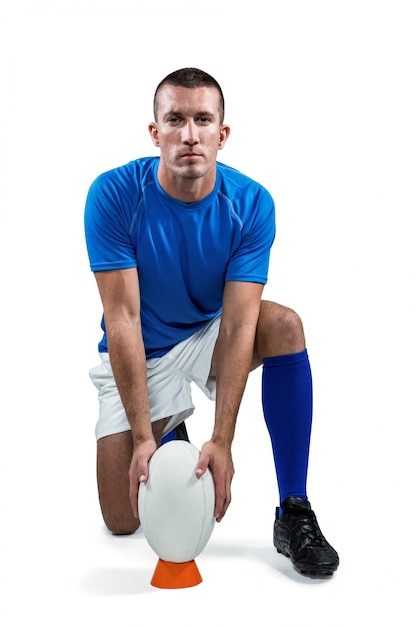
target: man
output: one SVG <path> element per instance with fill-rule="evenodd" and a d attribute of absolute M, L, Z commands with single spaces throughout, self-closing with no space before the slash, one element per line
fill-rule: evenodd
<path fill-rule="evenodd" d="M 312 413 L 311 375 L 301 319 L 290 308 L 260 299 L 267 276 L 269 255 L 275 232 L 273 199 L 261 185 L 217 161 L 217 154 L 229 139 L 230 127 L 224 124 L 224 99 L 219 83 L 207 73 L 194 68 L 185 68 L 168 75 L 156 88 L 154 100 L 154 121 L 148 125 L 152 141 L 160 150 L 160 156 L 139 159 L 99 176 L 89 189 L 85 215 L 86 240 L 91 264 L 103 304 L 103 337 L 98 347 L 103 362 L 90 373 L 99 392 L 100 412 L 97 428 L 97 473 L 100 502 L 106 526 L 115 534 L 133 533 L 139 526 L 137 498 L 140 483 L 147 481 L 149 460 L 165 435 L 183 423 L 193 411 L 189 381 L 195 382 L 216 403 L 212 438 L 203 445 L 195 473 L 199 477 L 210 467 L 215 485 L 215 519 L 221 521 L 231 501 L 231 483 L 234 471 L 231 450 L 237 415 L 249 372 L 263 363 L 262 397 L 265 420 L 270 433 L 280 496 L 274 527 L 274 546 L 290 558 L 298 571 L 309 576 L 331 575 L 338 567 L 339 557 L 323 536 L 307 498 L 306 485 Z"/>

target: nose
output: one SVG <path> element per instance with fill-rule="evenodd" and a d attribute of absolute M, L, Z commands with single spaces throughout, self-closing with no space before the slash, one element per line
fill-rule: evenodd
<path fill-rule="evenodd" d="M 183 128 L 183 143 L 190 145 L 196 145 L 198 142 L 198 130 L 196 125 L 193 119 L 189 119 L 186 123 Z"/>

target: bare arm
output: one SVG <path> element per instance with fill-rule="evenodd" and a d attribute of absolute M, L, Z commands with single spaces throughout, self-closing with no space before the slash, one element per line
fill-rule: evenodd
<path fill-rule="evenodd" d="M 222 317 L 214 362 L 216 381 L 216 407 L 214 428 L 211 440 L 203 445 L 196 471 L 197 475 L 201 475 L 209 465 L 213 475 L 216 492 L 215 515 L 218 522 L 222 519 L 231 501 L 231 483 L 234 471 L 231 453 L 231 447 L 234 435 L 237 416 L 252 361 L 255 337 L 260 308 L 263 285 L 257 283 L 229 282 L 225 284 Z"/>
<path fill-rule="evenodd" d="M 147 387 L 146 360 L 140 318 L 140 296 L 137 269 L 132 269 L 97 272 L 95 276 L 103 305 L 108 345 L 109 355 L 116 383 L 132 432 L 134 450 L 130 472 L 130 494 L 133 511 L 137 517 L 137 499 L 139 480 L 147 480 L 148 462 L 156 448 L 151 426 Z"/>

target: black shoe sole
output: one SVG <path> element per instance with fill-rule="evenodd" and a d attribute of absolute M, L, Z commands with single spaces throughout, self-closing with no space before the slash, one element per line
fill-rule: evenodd
<path fill-rule="evenodd" d="M 293 562 L 290 555 L 287 550 L 281 547 L 274 541 L 274 545 L 278 553 L 279 553 L 288 558 L 292 561 L 294 568 L 298 573 L 311 578 L 328 578 L 332 576 L 335 571 L 336 571 L 337 567 L 329 566 L 320 567 L 306 569 L 305 566 L 300 566 Z"/>

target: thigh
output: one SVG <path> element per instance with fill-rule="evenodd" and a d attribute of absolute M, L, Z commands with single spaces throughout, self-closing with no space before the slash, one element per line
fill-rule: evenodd
<path fill-rule="evenodd" d="M 109 531 L 115 534 L 130 534 L 136 531 L 139 526 L 139 520 L 134 517 L 129 498 L 129 469 L 133 450 L 131 430 L 100 438 L 97 442 L 97 479 L 99 499 L 104 521 Z"/>
<path fill-rule="evenodd" d="M 97 478 L 99 499 L 104 521 L 107 527 L 113 534 L 122 535 L 134 533 L 138 528 L 140 523 L 138 519 L 134 517 L 129 496 L 129 471 L 133 450 L 131 430 L 100 438 L 97 443 Z M 159 446 L 167 418 L 156 421 L 151 425 L 157 445 Z"/>
<path fill-rule="evenodd" d="M 250 370 L 252 371 L 260 366 L 265 358 L 277 356 L 304 351 L 305 346 L 305 341 L 302 323 L 297 313 L 291 309 L 287 307 L 271 301 L 263 300 L 262 299 L 256 332 L 254 346 L 252 361 Z M 215 346 L 212 358 L 209 379 L 215 380 L 217 368 L 217 351 Z"/>

